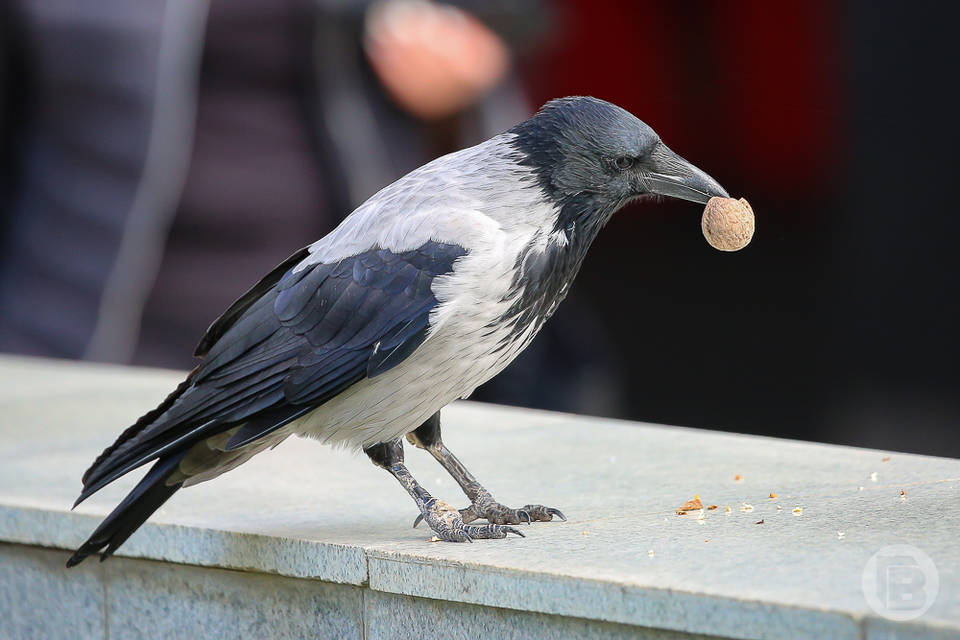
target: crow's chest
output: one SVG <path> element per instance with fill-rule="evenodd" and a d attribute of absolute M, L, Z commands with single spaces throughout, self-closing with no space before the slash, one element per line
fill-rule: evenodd
<path fill-rule="evenodd" d="M 568 240 L 564 236 L 564 241 L 549 241 L 543 245 L 532 244 L 524 249 L 518 257 L 511 293 L 511 302 L 500 322 L 516 327 L 518 332 L 526 332 L 531 326 L 535 333 L 552 315 L 568 293 L 584 259 L 587 248 Z"/>

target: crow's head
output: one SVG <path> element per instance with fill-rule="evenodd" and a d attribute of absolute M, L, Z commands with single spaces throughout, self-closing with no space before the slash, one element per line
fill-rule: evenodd
<path fill-rule="evenodd" d="M 520 162 L 533 168 L 541 187 L 548 197 L 561 204 L 577 200 L 592 208 L 610 212 L 631 198 L 651 194 L 670 196 L 705 204 L 713 196 L 728 197 L 727 192 L 711 177 L 671 151 L 650 127 L 625 110 L 613 104 L 592 97 L 569 97 L 550 101 L 533 117 L 511 129 L 514 145 L 521 153 Z"/>

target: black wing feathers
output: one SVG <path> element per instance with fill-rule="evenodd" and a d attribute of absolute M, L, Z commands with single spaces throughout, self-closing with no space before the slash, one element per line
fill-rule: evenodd
<path fill-rule="evenodd" d="M 358 381 L 381 374 L 406 359 L 427 338 L 430 311 L 437 303 L 431 287 L 436 276 L 451 272 L 455 260 L 467 253 L 461 246 L 431 241 L 414 250 L 401 252 L 373 249 L 331 264 L 317 263 L 293 271 L 307 254 L 300 251 L 258 283 L 212 325 L 196 350 L 206 356 L 201 364 L 171 397 L 125 432 L 113 446 L 107 449 L 85 476 L 84 497 L 115 478 L 165 452 L 178 451 L 202 439 L 238 427 L 227 448 L 235 449 L 279 428 L 330 399 Z"/>
<path fill-rule="evenodd" d="M 184 381 L 180 383 L 176 389 L 168 395 L 166 399 L 157 407 L 142 416 L 119 436 L 115 442 L 104 450 L 84 473 L 81 480 L 85 486 L 93 472 L 112 455 L 120 447 L 166 411 L 183 393 L 192 383 L 192 379 L 197 370 L 193 370 Z"/>
<path fill-rule="evenodd" d="M 254 302 L 258 300 L 276 284 L 288 271 L 301 262 L 309 255 L 309 248 L 303 248 L 292 255 L 276 267 L 256 284 L 233 303 L 222 315 L 213 322 L 195 349 L 194 355 L 199 357 L 205 355 L 216 342 Z"/>
<path fill-rule="evenodd" d="M 179 489 L 182 483 L 167 484 L 166 480 L 182 459 L 183 453 L 158 461 L 138 484 L 98 527 L 84 544 L 79 547 L 66 563 L 68 568 L 80 563 L 91 553 L 101 552 L 101 561 L 106 559 L 155 511 L 171 496 Z"/>

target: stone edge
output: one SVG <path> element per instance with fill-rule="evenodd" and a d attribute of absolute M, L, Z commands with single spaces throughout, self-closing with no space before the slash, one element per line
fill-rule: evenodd
<path fill-rule="evenodd" d="M 937 639 L 954 636 L 956 629 L 916 622 L 904 625 L 838 611 L 807 608 L 600 580 L 594 580 L 449 561 L 368 547 L 328 543 L 321 541 L 268 536 L 161 523 L 146 523 L 124 548 L 121 556 L 198 566 L 246 571 L 369 587 L 374 591 L 471 604 L 693 633 L 741 638 L 789 637 L 849 639 L 899 637 L 908 629 L 911 637 Z M 98 516 L 0 504 L 0 542 L 71 550 L 100 522 Z"/>

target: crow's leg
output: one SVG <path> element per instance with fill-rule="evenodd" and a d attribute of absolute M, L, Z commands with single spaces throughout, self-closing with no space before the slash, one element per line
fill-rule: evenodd
<path fill-rule="evenodd" d="M 421 516 L 442 540 L 456 542 L 470 542 L 474 539 L 504 538 L 509 532 L 522 536 L 521 532 L 511 527 L 498 524 L 474 525 L 465 523 L 459 511 L 450 505 L 435 498 L 415 480 L 403 463 L 404 458 L 402 441 L 382 443 L 363 449 L 375 464 L 387 470 L 395 477 L 414 499 L 421 512 Z"/>
<path fill-rule="evenodd" d="M 534 521 L 550 521 L 555 516 L 563 520 L 567 519 L 559 510 L 541 505 L 527 505 L 518 509 L 509 508 L 495 501 L 490 494 L 464 466 L 455 455 L 446 448 L 441 439 L 440 424 L 440 413 L 438 412 L 416 429 L 406 435 L 410 443 L 428 451 L 451 475 L 459 484 L 471 502 L 470 506 L 460 511 L 463 521 L 468 523 L 481 517 L 494 524 L 515 524 Z M 419 517 L 413 525 L 419 524 Z"/>

